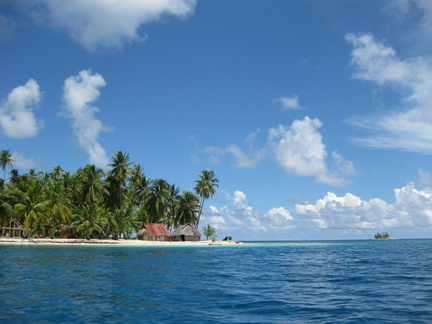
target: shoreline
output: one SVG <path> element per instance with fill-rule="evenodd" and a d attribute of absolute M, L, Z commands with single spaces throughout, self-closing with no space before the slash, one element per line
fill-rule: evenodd
<path fill-rule="evenodd" d="M 62 245 L 69 246 L 73 245 L 77 246 L 84 245 L 105 245 L 128 246 L 232 246 L 245 244 L 241 242 L 232 240 L 230 241 L 214 241 L 210 240 L 192 241 L 146 241 L 135 239 L 131 239 L 127 240 L 123 239 L 116 240 L 108 239 L 93 239 L 89 240 L 83 239 L 58 239 L 40 238 L 36 239 L 32 238 L 27 239 L 19 238 L 0 238 L 0 245 Z"/>

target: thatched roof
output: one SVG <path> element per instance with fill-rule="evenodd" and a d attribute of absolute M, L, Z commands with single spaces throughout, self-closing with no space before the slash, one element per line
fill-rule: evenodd
<path fill-rule="evenodd" d="M 188 223 L 179 227 L 172 233 L 171 232 L 171 237 L 175 237 L 185 235 L 183 236 L 190 237 L 198 237 L 199 239 L 201 238 L 201 234 L 198 232 L 192 224 Z"/>

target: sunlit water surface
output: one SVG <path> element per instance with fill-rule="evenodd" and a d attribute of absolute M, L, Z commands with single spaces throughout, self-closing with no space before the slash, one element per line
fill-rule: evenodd
<path fill-rule="evenodd" d="M 0 246 L 0 320 L 9 323 L 60 323 L 113 323 L 129 321 L 147 323 L 336 323 L 432 323 L 432 240 L 392 240 L 388 241 L 326 242 L 276 242 L 254 243 L 240 246 L 172 247 L 91 246 Z"/>

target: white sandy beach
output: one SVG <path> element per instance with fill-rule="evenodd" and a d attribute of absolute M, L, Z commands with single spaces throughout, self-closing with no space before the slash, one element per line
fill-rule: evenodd
<path fill-rule="evenodd" d="M 122 239 L 117 240 L 107 239 L 100 240 L 96 239 L 87 240 L 85 239 L 51 239 L 47 238 L 41 239 L 42 238 L 37 239 L 31 238 L 27 239 L 19 238 L 0 238 L 0 245 L 76 245 L 103 245 L 138 246 L 205 246 L 212 245 L 216 246 L 225 245 L 238 245 L 244 243 L 232 240 L 226 241 L 214 241 L 210 240 L 192 241 L 178 241 L 174 242 L 154 241 L 146 241 L 135 239 L 126 240 Z"/>

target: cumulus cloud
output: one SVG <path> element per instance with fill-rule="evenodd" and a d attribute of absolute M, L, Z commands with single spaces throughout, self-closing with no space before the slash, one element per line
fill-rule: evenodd
<path fill-rule="evenodd" d="M 273 230 L 283 231 L 284 230 L 292 229 L 294 225 L 294 220 L 289 211 L 283 207 L 277 207 L 279 208 L 274 207 L 266 213 L 265 212 L 264 217 L 266 220 L 267 226 Z"/>
<path fill-rule="evenodd" d="M 427 233 L 432 229 L 432 190 L 430 186 L 421 189 L 408 185 L 394 190 L 394 202 L 390 203 L 378 198 L 373 198 L 366 200 L 351 193 L 340 196 L 330 191 L 322 198 L 312 202 L 296 203 L 291 210 L 283 206 L 271 208 L 267 211 L 258 211 L 248 200 L 245 192 L 237 190 L 232 194 L 225 193 L 223 200 L 219 199 L 220 207 L 212 205 L 203 212 L 202 224 L 209 224 L 217 229 L 219 234 L 235 236 L 240 239 L 284 239 L 296 237 L 300 239 L 311 238 L 350 238 L 354 237 L 369 238 L 375 233 L 381 231 L 387 231 L 391 234 L 398 234 L 403 237 L 409 237 L 410 234 Z"/>
<path fill-rule="evenodd" d="M 37 120 L 33 112 L 40 102 L 42 94 L 38 84 L 35 80 L 31 79 L 25 85 L 19 86 L 11 91 L 8 95 L 6 99 L 1 102 L 0 107 L 0 127 L 5 135 L 12 138 L 20 139 L 37 136 L 43 126 L 43 120 Z"/>
<path fill-rule="evenodd" d="M 105 86 L 106 82 L 100 74 L 93 74 L 88 70 L 79 72 L 78 76 L 72 76 L 66 79 L 63 88 L 64 93 L 63 98 L 64 104 L 62 114 L 66 117 L 72 120 L 72 127 L 79 144 L 88 154 L 90 162 L 98 167 L 106 169 L 106 167 L 109 162 L 105 150 L 98 141 L 100 132 L 108 130 L 103 123 L 95 117 L 95 113 L 99 111 L 99 108 L 89 105 L 97 100 L 100 95 L 99 89 Z"/>
<path fill-rule="evenodd" d="M 432 179 L 430 173 L 424 170 L 420 169 L 419 168 L 418 173 L 419 178 L 409 183 L 408 186 L 431 186 L 432 184 Z"/>
<path fill-rule="evenodd" d="M 421 57 L 400 60 L 393 48 L 385 43 L 376 41 L 371 34 L 347 34 L 346 39 L 354 48 L 351 53 L 351 64 L 355 70 L 354 77 L 358 79 L 369 81 L 383 87 L 387 86 L 397 90 L 403 97 L 401 101 L 402 109 L 392 110 L 387 114 L 353 118 L 349 122 L 353 125 L 369 131 L 371 135 L 364 138 L 355 139 L 358 143 L 371 147 L 387 149 L 397 149 L 425 154 L 432 154 L 432 90 L 432 67 L 426 60 Z"/>
<path fill-rule="evenodd" d="M 36 169 L 41 167 L 43 163 L 42 162 L 39 158 L 33 158 L 35 157 L 27 158 L 21 153 L 16 151 L 12 153 L 12 158 L 15 162 L 13 163 L 13 167 L 15 168 L 27 170 L 30 169 Z"/>
<path fill-rule="evenodd" d="M 293 95 L 292 97 L 284 97 L 273 100 L 274 103 L 279 103 L 281 104 L 283 109 L 286 110 L 298 110 L 302 109 L 302 108 L 299 103 L 297 95 Z"/>
<path fill-rule="evenodd" d="M 220 156 L 231 155 L 235 157 L 236 163 L 232 165 L 233 167 L 246 168 L 256 167 L 266 157 L 271 157 L 282 168 L 290 175 L 304 177 L 313 177 L 316 182 L 328 184 L 334 186 L 344 186 L 350 182 L 345 177 L 359 174 L 352 162 L 347 160 L 337 151 L 332 152 L 329 159 L 323 140 L 321 133 L 317 130 L 323 125 L 319 119 L 312 119 L 306 116 L 303 120 L 296 120 L 290 125 L 280 125 L 275 128 L 271 128 L 268 132 L 267 140 L 263 148 L 255 148 L 253 142 L 260 131 L 255 132 L 246 137 L 250 148 L 246 152 L 236 145 L 230 145 L 224 148 L 212 147 L 205 148 L 203 152 L 210 155 L 210 160 L 214 163 L 221 163 Z"/>
<path fill-rule="evenodd" d="M 325 160 L 328 154 L 323 143 L 322 136 L 318 130 L 323 124 L 317 119 L 311 119 L 305 116 L 304 120 L 295 120 L 290 127 L 280 125 L 276 128 L 270 129 L 268 135 L 268 144 L 273 155 L 279 165 L 289 174 L 299 176 L 307 176 L 314 177 L 317 182 L 338 186 L 346 185 L 347 181 L 342 177 L 340 172 L 334 172 L 329 170 Z M 339 169 L 344 171 L 345 174 L 354 173 L 354 167 L 352 163 L 343 159 L 344 158 L 336 151 L 333 156 L 339 165 Z"/>
<path fill-rule="evenodd" d="M 54 0 L 36 0 L 31 4 L 27 2 L 22 2 L 27 10 L 40 22 L 51 25 L 55 28 L 60 28 L 64 30 L 76 41 L 90 51 L 105 48 L 119 49 L 126 43 L 146 39 L 139 34 L 139 28 L 144 24 L 157 21 L 169 15 L 180 18 L 184 18 L 193 13 L 197 0 L 148 0 L 144 1 L 128 0 L 64 0 L 60 1 Z"/>
<path fill-rule="evenodd" d="M 432 227 L 432 192 L 430 188 L 420 190 L 409 186 L 394 190 L 395 204 L 390 204 L 380 199 L 376 198 L 365 201 L 349 192 L 342 197 L 330 192 L 323 198 L 318 200 L 314 203 L 298 204 L 295 205 L 295 212 L 314 226 L 320 229 L 378 229 L 405 228 L 415 228 Z"/>
<path fill-rule="evenodd" d="M 236 232 L 238 233 L 255 232 L 267 231 L 267 228 L 261 224 L 261 220 L 258 213 L 247 201 L 245 193 L 237 189 L 232 195 L 225 193 L 225 204 L 220 207 L 210 206 L 208 211 L 205 212 L 202 218 L 202 224 L 208 223 L 220 231 L 225 232 L 228 234 Z"/>

